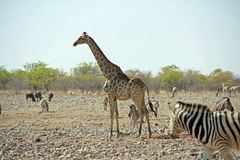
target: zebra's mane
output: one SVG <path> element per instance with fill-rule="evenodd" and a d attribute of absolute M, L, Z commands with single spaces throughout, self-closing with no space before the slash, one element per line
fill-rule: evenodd
<path fill-rule="evenodd" d="M 177 104 L 181 104 L 179 105 L 189 107 L 199 108 L 199 110 L 205 110 L 210 112 L 210 109 L 205 105 L 193 103 L 188 103 L 180 101 L 177 101 Z"/>

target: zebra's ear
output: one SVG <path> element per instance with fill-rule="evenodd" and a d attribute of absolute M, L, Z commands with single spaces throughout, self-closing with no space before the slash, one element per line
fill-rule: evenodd
<path fill-rule="evenodd" d="M 171 102 L 168 102 L 168 108 L 174 113 L 175 112 L 175 108 L 174 105 L 171 104 Z"/>

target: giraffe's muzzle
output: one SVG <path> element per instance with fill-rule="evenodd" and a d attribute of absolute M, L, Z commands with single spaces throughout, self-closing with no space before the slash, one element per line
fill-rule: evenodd
<path fill-rule="evenodd" d="M 73 46 L 77 46 L 78 43 L 76 41 L 73 45 Z"/>

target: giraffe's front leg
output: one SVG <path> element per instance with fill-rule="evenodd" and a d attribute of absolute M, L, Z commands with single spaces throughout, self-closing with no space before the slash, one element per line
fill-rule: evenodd
<path fill-rule="evenodd" d="M 113 99 L 113 104 L 112 102 L 113 106 L 115 115 L 116 125 L 117 132 L 116 137 L 118 138 L 120 133 L 119 128 L 119 114 L 117 104 L 117 100 L 115 96 Z"/>
<path fill-rule="evenodd" d="M 113 134 L 113 123 L 114 113 L 114 109 L 112 104 L 109 99 L 110 113 L 110 132 L 108 137 L 111 138 Z"/>
<path fill-rule="evenodd" d="M 116 135 L 118 138 L 119 134 L 119 124 L 118 120 L 119 116 L 117 106 L 117 101 L 115 96 L 113 96 L 109 95 L 108 98 L 109 98 L 110 114 L 110 131 L 109 138 L 111 138 L 113 134 L 113 125 L 114 113 L 115 115 L 116 122 L 117 128 L 117 135 Z"/>

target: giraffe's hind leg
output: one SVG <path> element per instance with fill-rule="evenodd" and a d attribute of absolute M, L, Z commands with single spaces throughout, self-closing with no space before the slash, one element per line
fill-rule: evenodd
<path fill-rule="evenodd" d="M 149 134 L 149 139 L 151 136 L 151 131 L 149 117 L 148 111 L 145 105 L 144 100 L 144 96 L 140 96 L 139 95 L 135 96 L 132 96 L 132 99 L 136 106 L 137 106 L 139 113 L 140 120 L 139 131 L 139 135 L 137 136 L 141 136 L 142 125 L 143 121 L 143 117 L 145 116 L 147 122 Z"/>
<path fill-rule="evenodd" d="M 138 136 L 139 138 L 141 135 L 142 126 L 143 122 L 143 113 L 141 109 L 138 109 L 140 120 L 139 128 L 138 133 L 139 131 Z"/>
<path fill-rule="evenodd" d="M 115 118 L 116 122 L 116 127 L 117 131 L 116 138 L 118 138 L 120 133 L 119 128 L 119 114 L 117 106 L 117 101 L 115 101 L 116 103 L 114 105 Z"/>
<path fill-rule="evenodd" d="M 145 106 L 144 111 L 144 115 L 146 119 L 148 128 L 149 136 L 150 139 L 152 134 L 151 130 L 150 123 L 148 110 L 147 110 Z"/>
<path fill-rule="evenodd" d="M 151 137 L 151 131 L 149 119 L 148 111 L 145 105 L 145 101 L 144 96 L 145 98 L 145 92 L 146 86 L 142 80 L 138 78 L 133 78 L 135 79 L 131 79 L 128 84 L 130 94 L 133 101 L 137 107 L 139 112 L 140 121 L 139 130 L 139 136 L 141 136 L 141 132 L 143 120 L 144 115 L 146 117 L 147 125 L 148 125 L 149 137 Z"/>

